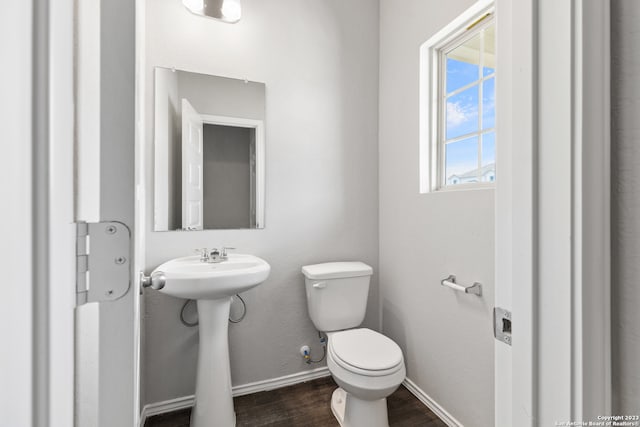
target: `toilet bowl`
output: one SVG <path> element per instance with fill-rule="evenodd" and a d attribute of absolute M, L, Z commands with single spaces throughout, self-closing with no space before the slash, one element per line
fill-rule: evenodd
<path fill-rule="evenodd" d="M 330 334 L 327 355 L 327 364 L 334 379 L 340 388 L 333 392 L 331 410 L 342 427 L 388 427 L 388 421 L 386 397 L 395 391 L 405 378 L 406 371 L 401 351 L 397 344 L 385 336 L 369 329 L 362 328 L 343 331 Z"/>
<path fill-rule="evenodd" d="M 365 328 L 356 328 L 364 320 L 370 277 L 373 271 L 368 265 L 358 262 L 339 262 L 312 265 L 303 267 L 309 312 L 314 325 L 328 335 L 327 366 L 339 388 L 333 392 L 331 403 L 332 412 L 342 427 L 388 427 L 388 419 L 386 397 L 395 391 L 405 378 L 406 370 L 401 349 L 393 340 L 375 331 Z"/>

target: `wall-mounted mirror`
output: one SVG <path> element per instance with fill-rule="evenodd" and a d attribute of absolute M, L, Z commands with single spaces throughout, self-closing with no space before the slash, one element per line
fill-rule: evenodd
<path fill-rule="evenodd" d="M 154 231 L 220 229 L 264 228 L 265 134 L 264 127 L 265 105 L 265 85 L 261 83 L 156 67 L 155 72 L 154 146 L 154 178 L 155 182 L 154 213 Z"/>

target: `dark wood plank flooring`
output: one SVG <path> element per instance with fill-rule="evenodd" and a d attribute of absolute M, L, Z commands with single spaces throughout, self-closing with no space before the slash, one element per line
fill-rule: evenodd
<path fill-rule="evenodd" d="M 337 386 L 331 377 L 328 377 L 284 388 L 234 398 L 234 402 L 238 427 L 326 427 L 339 426 L 330 409 L 330 400 L 333 391 Z M 401 387 L 387 399 L 390 427 L 447 427 L 444 423 L 404 387 Z M 151 417 L 145 423 L 145 427 L 189 427 L 190 408 Z"/>

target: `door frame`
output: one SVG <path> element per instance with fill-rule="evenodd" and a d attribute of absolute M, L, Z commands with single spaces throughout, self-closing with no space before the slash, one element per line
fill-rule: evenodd
<path fill-rule="evenodd" d="M 255 182 L 253 191 L 255 195 L 250 201 L 251 205 L 254 206 L 253 225 L 256 228 L 264 228 L 265 220 L 265 170 L 266 154 L 265 129 L 264 120 L 246 118 L 204 114 L 200 114 L 204 124 L 249 128 L 255 130 Z"/>
<path fill-rule="evenodd" d="M 496 305 L 513 310 L 513 347 L 495 341 L 495 408 L 496 426 L 522 426 L 553 425 L 553 421 L 590 420 L 600 415 L 609 415 L 611 410 L 610 333 L 610 177 L 609 2 L 585 2 L 578 0 L 558 3 L 551 0 L 497 1 L 499 65 L 498 95 L 500 104 L 498 137 L 500 141 L 519 141 L 515 144 L 498 144 L 499 174 L 496 190 Z"/>
<path fill-rule="evenodd" d="M 76 302 L 76 232 L 74 221 L 75 194 L 74 189 L 74 128 L 75 124 L 74 93 L 74 0 L 49 0 L 49 91 L 50 95 L 49 108 L 49 198 L 50 202 L 49 221 L 50 240 L 48 250 L 50 267 L 49 318 L 50 337 L 49 362 L 50 393 L 49 427 L 63 427 L 73 425 L 74 417 L 75 381 L 74 354 L 75 344 L 74 313 Z"/>
<path fill-rule="evenodd" d="M 11 345 L 11 350 L 0 354 L 3 386 L 0 390 L 0 412 L 7 425 L 52 426 L 71 426 L 74 422 L 74 341 L 75 263 L 74 192 L 73 165 L 74 157 L 73 0 L 28 0 L 3 4 L 2 27 L 10 35 L 2 38 L 11 48 L 6 50 L 8 66 L 4 81 L 8 86 L 1 92 L 6 95 L 2 116 L 8 118 L 5 136 L 12 142 L 4 147 L 7 161 L 0 182 L 7 200 L 11 200 L 13 207 L 4 219 L 3 237 L 7 245 L 2 248 L 3 261 L 12 267 L 5 273 L 6 291 L 0 303 L 4 317 L 2 335 Z"/>
<path fill-rule="evenodd" d="M 124 224 L 132 233 L 133 243 L 137 236 L 134 213 L 135 209 L 134 143 L 135 131 L 135 95 L 134 46 L 135 14 L 134 3 L 127 0 L 84 0 L 76 5 L 75 94 L 76 130 L 76 221 L 95 223 L 106 221 L 116 221 Z M 136 268 L 138 260 L 134 245 L 130 243 L 128 259 L 130 268 L 129 287 L 125 294 L 113 300 L 105 299 L 81 305 L 76 308 L 76 424 L 100 426 L 106 425 L 123 426 L 136 425 L 139 414 L 138 380 L 139 376 L 139 295 Z"/>
<path fill-rule="evenodd" d="M 498 211 L 496 227 L 497 259 L 496 280 L 497 304 L 508 303 L 514 314 L 515 340 L 511 350 L 496 342 L 496 426 L 535 425 L 551 417 L 566 416 L 575 420 L 594 414 L 606 415 L 611 411 L 610 354 L 609 268 L 609 63 L 609 37 L 608 2 L 572 2 L 558 14 L 558 3 L 551 0 L 513 2 L 498 0 L 498 16 L 511 16 L 512 41 L 520 43 L 513 51 L 513 70 L 502 72 L 501 81 L 509 81 L 512 88 L 511 105 L 525 106 L 513 110 L 512 130 L 517 129 L 521 144 L 499 148 L 501 178 L 496 193 Z M 567 265 L 539 252 L 542 247 L 559 236 L 542 217 L 558 211 L 551 204 L 558 196 L 550 182 L 568 192 L 570 203 L 563 205 L 564 220 L 561 231 L 572 236 L 571 245 L 561 255 L 569 258 L 570 272 L 566 271 Z M 60 141 L 65 141 L 69 119 L 69 81 L 60 74 L 69 64 L 64 59 L 52 65 L 49 83 L 53 94 L 52 105 L 64 107 L 58 112 L 65 122 L 58 128 Z M 56 397 L 66 409 L 73 398 L 73 385 L 69 380 L 68 366 L 54 378 L 49 375 L 60 366 L 53 357 L 42 371 L 35 371 L 50 385 L 42 391 L 46 402 Z M 57 12 L 47 16 L 52 27 L 61 31 L 51 34 L 51 59 L 61 59 L 55 51 L 68 49 L 68 34 L 63 30 L 71 17 L 68 0 L 55 0 L 62 8 L 41 8 Z M 551 125 L 563 125 L 570 135 L 570 148 L 561 159 L 549 159 L 545 149 L 559 141 L 539 139 Z M 558 71 L 558 66 L 549 61 L 564 47 L 563 55 L 569 53 L 571 71 L 561 76 L 572 90 L 557 92 L 541 81 Z M 564 282 L 557 282 L 557 268 L 564 275 L 569 274 L 570 291 L 562 294 L 559 302 L 569 315 L 555 321 L 555 308 L 540 303 Z M 26 287 L 8 312 L 33 319 L 33 301 L 22 297 L 42 287 Z M 73 328 L 63 321 L 51 323 L 49 331 L 39 331 L 40 338 L 53 343 L 55 336 L 73 337 Z M 14 394 L 12 402 L 22 402 L 7 416 L 35 416 L 41 408 L 29 398 L 21 399 Z M 550 370 L 540 362 L 559 353 L 557 342 L 568 348 L 570 356 L 558 372 Z M 558 394 L 566 414 L 538 398 L 558 383 L 568 384 Z M 68 178 L 60 168 L 70 160 L 65 153 L 46 161 L 65 183 L 61 191 L 69 192 Z M 541 107 L 549 104 L 551 98 L 568 107 L 555 121 Z M 18 340 L 24 344 L 15 348 L 13 359 L 31 360 L 34 349 L 30 343 Z M 24 373 L 6 390 L 24 390 L 23 397 L 35 392 L 32 388 L 22 386 L 30 368 L 23 363 Z M 68 227 L 62 210 L 52 212 L 47 228 L 53 237 L 52 224 L 58 224 L 62 230 Z M 45 414 L 53 425 L 67 425 L 68 411 L 54 415 L 48 408 Z M 53 316 L 69 303 L 63 299 L 50 299 L 48 315 Z M 73 253 L 63 259 L 59 277 L 66 277 L 75 261 Z M 52 3 L 44 1 L 15 4 L 17 8 Z M 54 355 L 56 342 L 62 354 L 69 350 L 57 340 L 49 350 Z M 561 40 L 556 49 L 544 50 L 549 42 Z M 549 318 L 562 327 L 554 332 L 549 326 Z M 16 328 L 15 335 L 23 330 L 30 335 L 28 319 L 23 328 Z M 511 213 L 511 219 L 502 222 L 500 212 Z M 26 172 L 31 170 L 30 158 L 23 158 Z M 513 359 L 500 361 L 500 353 L 511 354 Z M 499 387 L 508 375 L 510 388 Z M 544 218 L 554 224 L 561 215 Z M 508 291 L 508 283 L 518 283 L 518 287 Z M 69 243 L 69 236 L 60 235 L 63 242 Z M 562 18 L 564 26 L 551 23 Z M 564 41 L 568 27 L 570 39 Z M 136 234 L 144 229 L 136 226 Z"/>

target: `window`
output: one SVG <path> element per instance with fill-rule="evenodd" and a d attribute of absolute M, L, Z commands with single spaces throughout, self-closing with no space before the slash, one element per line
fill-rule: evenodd
<path fill-rule="evenodd" d="M 495 93 L 496 72 L 495 21 L 491 8 L 485 1 L 483 10 L 477 3 L 474 10 L 468 11 L 423 45 L 421 52 L 421 191 L 425 192 L 443 189 L 492 186 L 496 178 L 495 167 L 496 134 Z"/>

